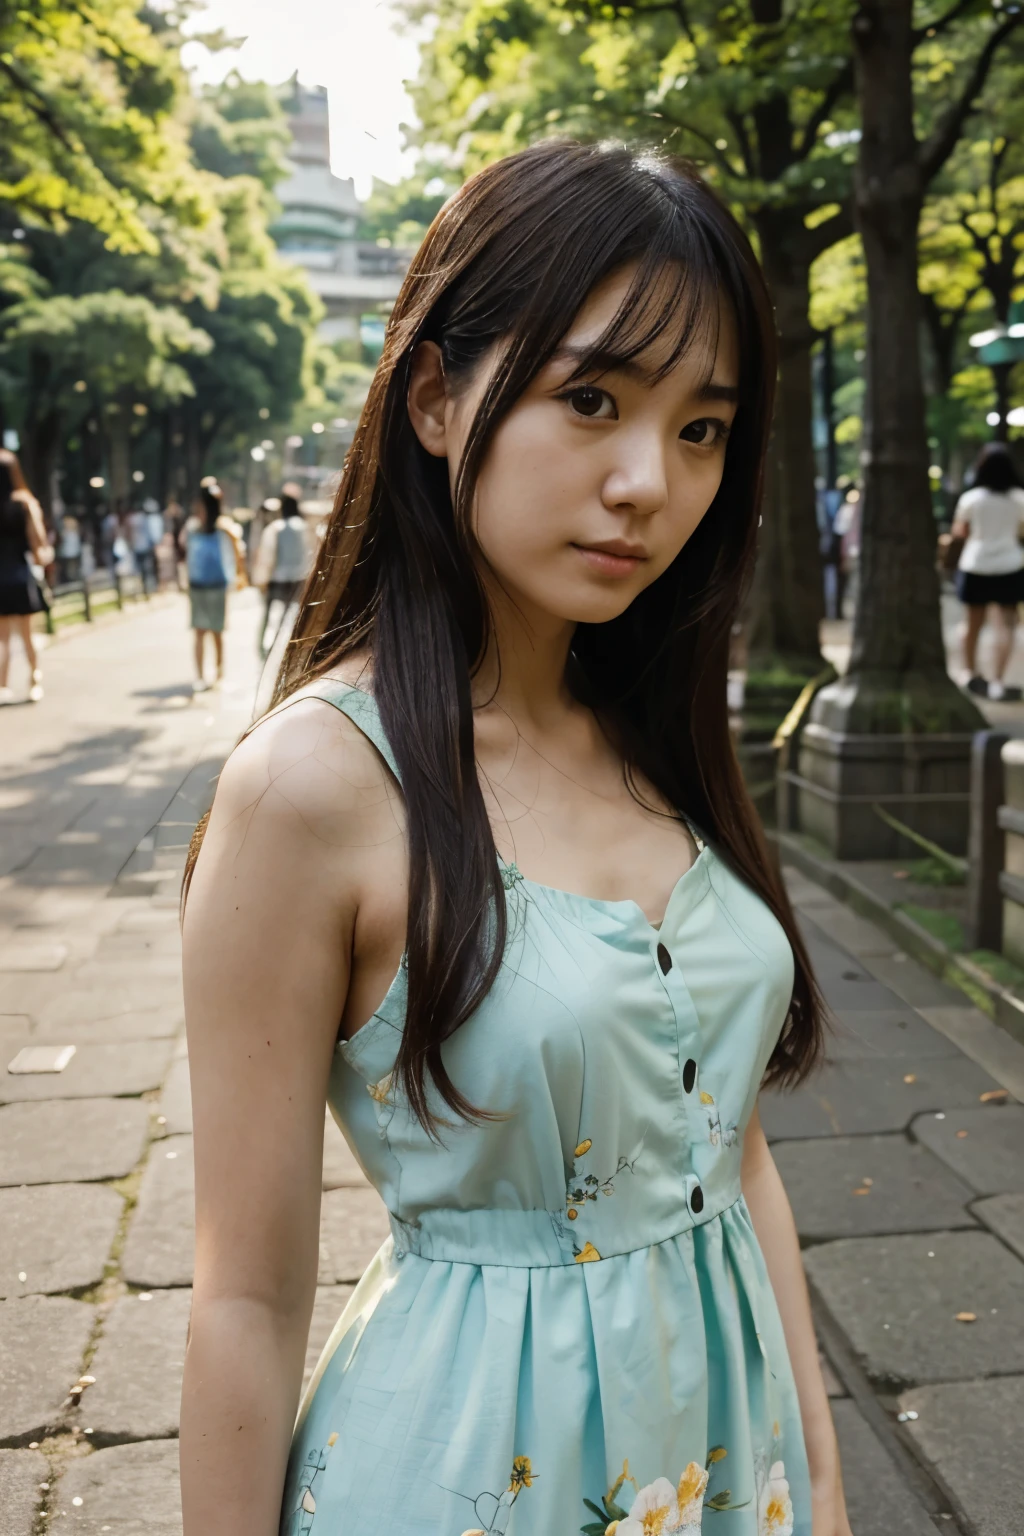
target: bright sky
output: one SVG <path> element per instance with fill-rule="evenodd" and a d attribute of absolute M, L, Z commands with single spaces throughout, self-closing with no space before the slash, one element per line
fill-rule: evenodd
<path fill-rule="evenodd" d="M 373 175 L 393 183 L 410 170 L 412 158 L 402 152 L 401 124 L 415 121 L 412 105 L 402 82 L 418 73 L 418 43 L 407 23 L 398 18 L 390 0 L 207 0 L 206 8 L 191 20 L 189 32 L 223 30 L 230 36 L 247 39 L 240 49 L 211 54 L 199 44 L 186 46 L 185 61 L 204 80 L 218 80 L 235 68 L 246 78 L 284 81 L 297 70 L 303 83 L 323 85 L 329 89 L 333 169 L 338 176 L 355 178 L 357 196 L 369 195 Z"/>

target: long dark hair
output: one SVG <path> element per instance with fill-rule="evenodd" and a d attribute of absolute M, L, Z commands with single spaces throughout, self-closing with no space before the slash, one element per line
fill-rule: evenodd
<path fill-rule="evenodd" d="M 617 619 L 602 625 L 579 624 L 572 648 L 569 684 L 622 746 L 628 776 L 645 775 L 670 805 L 690 815 L 780 920 L 794 949 L 796 974 L 789 1017 L 769 1065 L 769 1079 L 793 1083 L 808 1070 L 821 1048 L 821 1005 L 805 951 L 741 775 L 729 730 L 725 688 L 730 630 L 752 568 L 776 369 L 774 324 L 763 277 L 742 230 L 687 163 L 613 146 L 562 141 L 541 143 L 481 170 L 440 210 L 409 270 L 388 324 L 383 349 L 277 684 L 274 705 L 360 649 L 372 649 L 372 688 L 401 773 L 409 839 L 408 1010 L 396 1068 L 411 1107 L 429 1130 L 428 1081 L 452 1110 L 470 1118 L 487 1113 L 469 1104 L 446 1073 L 442 1044 L 479 1006 L 497 976 L 507 936 L 505 895 L 475 761 L 471 678 L 485 651 L 490 625 L 471 522 L 474 485 L 495 430 L 555 349 L 596 284 L 633 263 L 637 269 L 628 296 L 593 353 L 634 358 L 661 335 L 674 342 L 663 373 L 709 328 L 714 332 L 723 300 L 736 318 L 741 364 L 739 409 L 731 432 L 721 488 L 702 522 L 672 566 Z M 424 339 L 439 345 L 446 377 L 457 390 L 497 340 L 505 342 L 469 434 L 452 497 L 446 463 L 427 454 L 413 432 L 406 405 L 413 349 Z"/>
<path fill-rule="evenodd" d="M 19 462 L 15 454 L 8 449 L 0 448 L 0 507 L 5 507 L 10 500 L 14 491 L 25 491 L 27 487 Z"/>
<path fill-rule="evenodd" d="M 1024 485 L 1011 452 L 1005 443 L 993 442 L 982 447 L 975 462 L 973 485 L 1001 493 Z"/>
<path fill-rule="evenodd" d="M 216 532 L 217 522 L 223 511 L 223 500 L 221 488 L 213 482 L 200 486 L 199 497 L 202 509 L 201 518 L 202 531 L 208 534 Z"/>

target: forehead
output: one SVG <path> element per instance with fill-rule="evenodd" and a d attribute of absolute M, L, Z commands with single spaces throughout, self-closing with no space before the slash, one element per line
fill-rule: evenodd
<path fill-rule="evenodd" d="M 600 281 L 587 297 L 562 341 L 576 350 L 606 345 L 610 354 L 627 356 L 656 380 L 668 369 L 668 377 L 695 376 L 735 385 L 739 378 L 739 353 L 737 327 L 732 304 L 723 292 L 703 298 L 686 292 L 685 276 L 677 268 L 667 267 L 640 292 L 636 292 L 637 264 L 632 264 Z M 685 331 L 689 330 L 681 355 L 676 356 Z"/>

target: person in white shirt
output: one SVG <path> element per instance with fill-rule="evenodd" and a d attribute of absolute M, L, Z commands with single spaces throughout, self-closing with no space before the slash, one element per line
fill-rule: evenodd
<path fill-rule="evenodd" d="M 969 674 L 968 691 L 992 699 L 1020 698 L 1022 690 L 1005 686 L 1003 679 L 1013 648 L 1019 603 L 1024 600 L 1024 548 L 1020 542 L 1024 523 L 1024 487 L 1007 445 L 993 442 L 982 449 L 976 462 L 973 486 L 958 499 L 951 535 L 964 540 L 956 575 L 956 591 L 966 609 L 967 620 L 964 641 L 964 661 Z M 990 605 L 999 611 L 1000 629 L 994 652 L 995 677 L 988 682 L 977 669 L 977 643 Z"/>
<path fill-rule="evenodd" d="M 264 618 L 260 631 L 260 655 L 266 657 L 282 624 L 286 621 L 290 606 L 297 604 L 314 559 L 315 547 L 292 486 L 284 486 L 280 500 L 280 515 L 266 526 L 261 537 L 254 568 L 254 583 L 265 592 Z M 281 605 L 280 618 L 272 633 L 268 636 L 271 608 L 276 602 Z"/>

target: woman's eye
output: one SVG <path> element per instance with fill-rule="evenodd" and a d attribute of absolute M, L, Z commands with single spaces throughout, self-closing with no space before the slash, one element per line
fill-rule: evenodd
<path fill-rule="evenodd" d="M 714 446 L 722 442 L 728 434 L 728 428 L 724 422 L 711 418 L 701 418 L 687 425 L 679 435 L 683 440 L 700 446 Z"/>
<path fill-rule="evenodd" d="M 574 413 L 589 418 L 602 416 L 607 417 L 614 414 L 613 402 L 606 392 L 592 385 L 580 385 L 567 392 L 563 397 L 569 404 Z"/>

